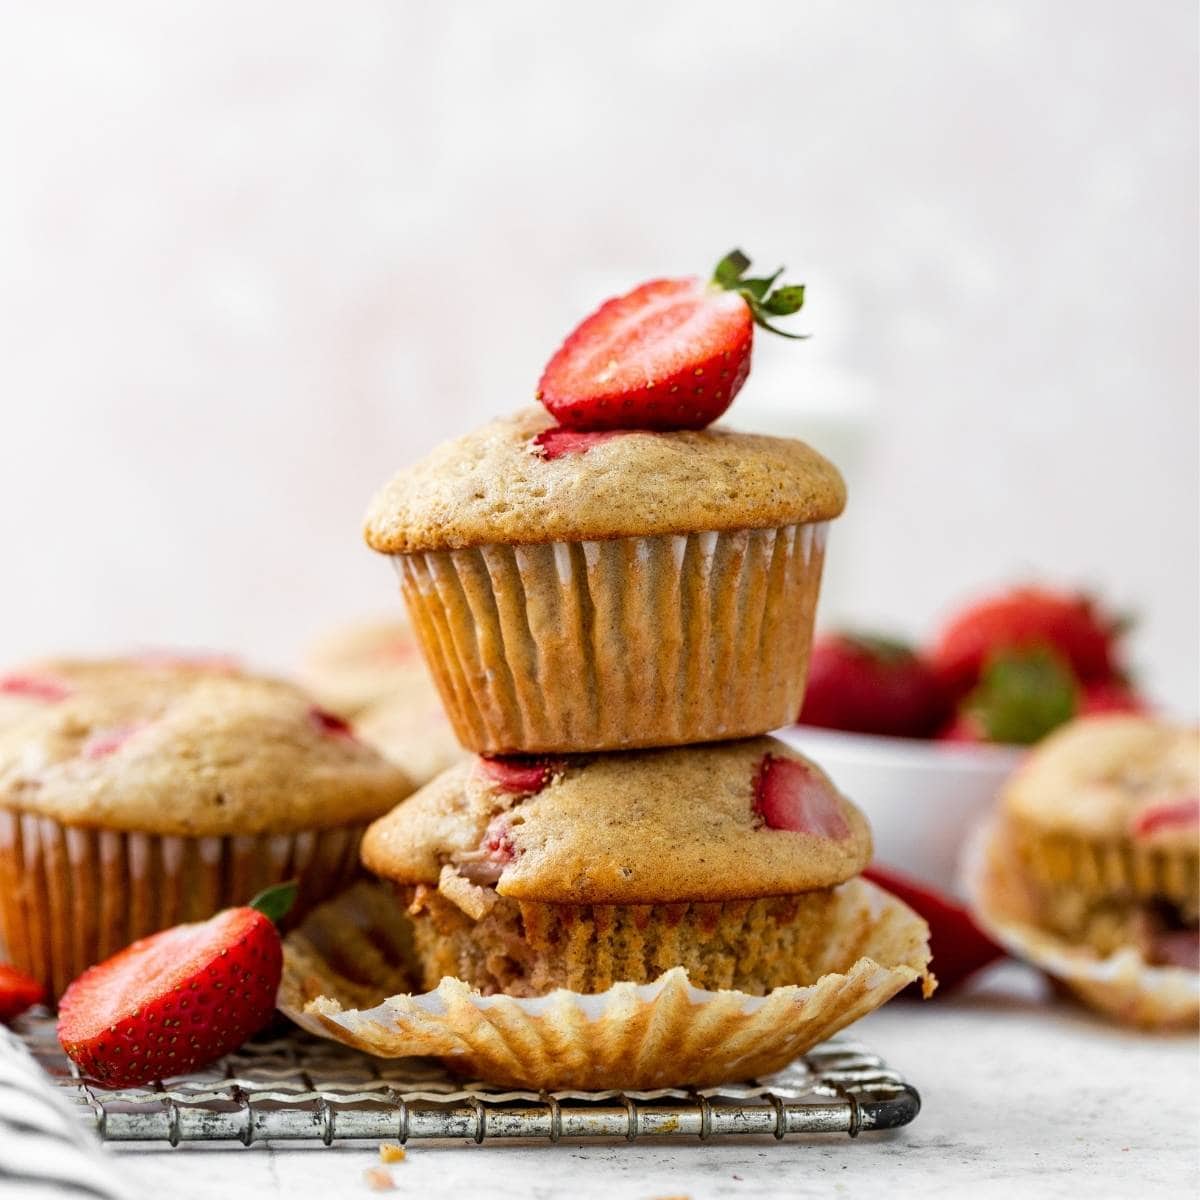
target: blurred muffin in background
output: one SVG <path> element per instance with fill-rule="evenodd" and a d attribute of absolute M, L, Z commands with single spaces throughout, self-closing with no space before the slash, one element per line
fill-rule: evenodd
<path fill-rule="evenodd" d="M 979 917 L 1007 947 L 1037 963 L 1096 1007 L 1133 1023 L 1151 1026 L 1194 1023 L 1200 1011 L 1200 731 L 1144 716 L 1122 714 L 1081 718 L 1055 732 L 1031 753 L 1003 791 L 999 816 L 988 837 L 974 893 Z"/>
<path fill-rule="evenodd" d="M 35 660 L 0 672 L 0 730 L 82 691 L 121 682 L 158 682 L 207 676 L 235 676 L 243 673 L 240 664 L 232 656 L 164 650 L 149 650 L 124 656 L 96 658 L 60 657 Z"/>
<path fill-rule="evenodd" d="M 322 705 L 354 722 L 356 734 L 398 765 L 419 787 L 462 759 L 466 753 L 459 744 L 422 657 L 420 648 L 407 622 L 396 618 L 360 621 L 328 633 L 313 645 L 301 670 L 301 680 Z"/>

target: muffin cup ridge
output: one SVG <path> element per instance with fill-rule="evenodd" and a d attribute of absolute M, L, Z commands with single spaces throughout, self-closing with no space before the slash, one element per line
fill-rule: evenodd
<path fill-rule="evenodd" d="M 534 999 L 482 994 L 450 976 L 426 994 L 404 993 L 413 978 L 404 911 L 382 885 L 361 882 L 318 909 L 285 940 L 285 965 L 280 1008 L 305 1029 L 383 1057 L 436 1056 L 457 1074 L 505 1086 L 550 1090 L 641 1090 L 680 1085 L 705 1086 L 769 1074 L 884 1002 L 912 981 L 923 978 L 931 989 L 927 926 L 898 900 L 863 880 L 853 880 L 837 889 L 838 903 L 817 977 L 810 983 L 778 987 L 763 996 L 695 989 L 681 966 L 670 969 L 649 984 L 618 982 L 602 992 L 583 994 L 560 989 Z"/>
<path fill-rule="evenodd" d="M 773 528 L 536 544 L 504 545 L 393 555 L 413 625 L 460 742 L 478 753 L 578 752 L 693 743 L 756 735 L 793 721 L 802 700 L 828 522 Z"/>
<path fill-rule="evenodd" d="M 299 881 L 301 911 L 346 886 L 359 874 L 358 847 L 365 824 L 278 834 L 188 837 L 70 826 L 34 813 L 0 808 L 0 927 L 10 961 L 44 983 L 55 998 L 85 969 L 143 936 L 178 923 L 204 919 L 223 908 L 247 903 L 263 887 L 294 878 Z"/>

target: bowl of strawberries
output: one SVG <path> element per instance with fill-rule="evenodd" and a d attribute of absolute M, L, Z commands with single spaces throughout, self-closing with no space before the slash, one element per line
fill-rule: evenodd
<path fill-rule="evenodd" d="M 880 869 L 898 869 L 947 897 L 958 895 L 957 864 L 967 833 L 989 810 L 1000 786 L 1022 758 L 1025 748 L 1075 716 L 1100 712 L 1145 711 L 1148 703 L 1135 690 L 1121 664 L 1121 639 L 1128 625 L 1087 596 L 1045 587 L 1024 586 L 983 597 L 953 614 L 927 646 L 917 647 L 898 640 L 842 631 L 824 633 L 812 648 L 807 689 L 799 722 L 781 735 L 825 766 L 837 784 L 870 816 Z"/>

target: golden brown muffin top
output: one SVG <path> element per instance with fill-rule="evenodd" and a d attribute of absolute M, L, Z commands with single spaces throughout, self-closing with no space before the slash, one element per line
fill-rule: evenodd
<path fill-rule="evenodd" d="M 0 671 L 0 730 L 32 713 L 42 710 L 81 691 L 122 682 L 184 680 L 201 676 L 233 676 L 241 674 L 240 666 L 230 656 L 168 651 L 148 651 L 125 656 L 100 658 L 64 657 L 39 659 Z"/>
<path fill-rule="evenodd" d="M 833 886 L 858 874 L 871 858 L 871 836 L 866 820 L 815 765 L 777 739 L 762 737 L 738 742 L 560 759 L 474 759 L 449 770 L 368 829 L 363 846 L 363 862 L 376 874 L 403 884 L 437 884 L 446 866 L 474 884 L 493 885 L 501 896 L 551 903 L 614 904 L 722 900 L 788 894 Z"/>
<path fill-rule="evenodd" d="M 375 550 L 394 553 L 462 548 L 488 544 L 524 544 L 786 526 L 832 519 L 845 507 L 845 486 L 835 466 L 802 441 L 733 432 L 720 428 L 662 433 L 632 431 L 607 436 L 583 451 L 546 458 L 533 440 L 555 423 L 543 409 L 531 406 L 438 447 L 426 459 L 396 475 L 376 496 L 367 515 L 365 538 Z"/>
<path fill-rule="evenodd" d="M 319 708 L 301 691 L 281 682 L 249 678 L 194 677 L 190 679 L 121 681 L 66 697 L 0 732 L 0 806 L 46 815 L 69 825 L 183 835 L 286 833 L 367 821 L 389 810 L 412 790 L 406 774 L 356 738 L 344 722 Z"/>
<path fill-rule="evenodd" d="M 1147 716 L 1109 715 L 1078 719 L 1058 730 L 1035 748 L 1005 787 L 1002 803 L 1009 816 L 1051 832 L 1098 839 L 1129 839 L 1144 844 L 1196 850 L 1200 818 L 1200 729 L 1175 725 Z"/>

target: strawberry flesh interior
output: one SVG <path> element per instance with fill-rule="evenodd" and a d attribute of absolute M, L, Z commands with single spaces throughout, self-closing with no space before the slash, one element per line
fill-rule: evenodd
<path fill-rule="evenodd" d="M 560 760 L 545 758 L 534 758 L 515 756 L 481 756 L 479 761 L 486 776 L 504 792 L 514 795 L 530 795 L 541 791 L 562 767 Z"/>
<path fill-rule="evenodd" d="M 47 676 L 23 675 L 8 675 L 0 679 L 0 693 L 31 698 L 55 703 L 66 698 L 71 694 L 71 689 L 60 681 Z"/>
<path fill-rule="evenodd" d="M 618 430 L 582 431 L 559 428 L 550 428 L 536 435 L 533 440 L 535 452 L 546 461 L 551 461 L 568 455 L 585 453 L 596 445 L 620 436 L 627 431 Z"/>
<path fill-rule="evenodd" d="M 851 834 L 838 796 L 825 779 L 805 762 L 767 754 L 763 757 L 756 771 L 754 809 L 769 828 L 809 834 L 839 841 Z"/>
<path fill-rule="evenodd" d="M 204 996 L 205 976 L 210 968 L 232 945 L 255 932 L 258 926 L 271 925 L 267 917 L 253 909 L 243 907 L 223 911 L 207 921 L 173 927 L 140 940 L 97 967 L 91 968 L 73 983 L 59 1013 L 63 1022 L 69 1022 L 72 1041 L 85 1041 L 98 1036 L 124 1018 L 151 1007 L 196 981 L 200 986 L 196 997 Z"/>
<path fill-rule="evenodd" d="M 1200 824 L 1200 797 L 1186 797 L 1180 800 L 1168 802 L 1152 806 L 1136 814 L 1132 823 L 1132 832 L 1135 837 L 1147 837 L 1163 829 L 1184 828 Z"/>

